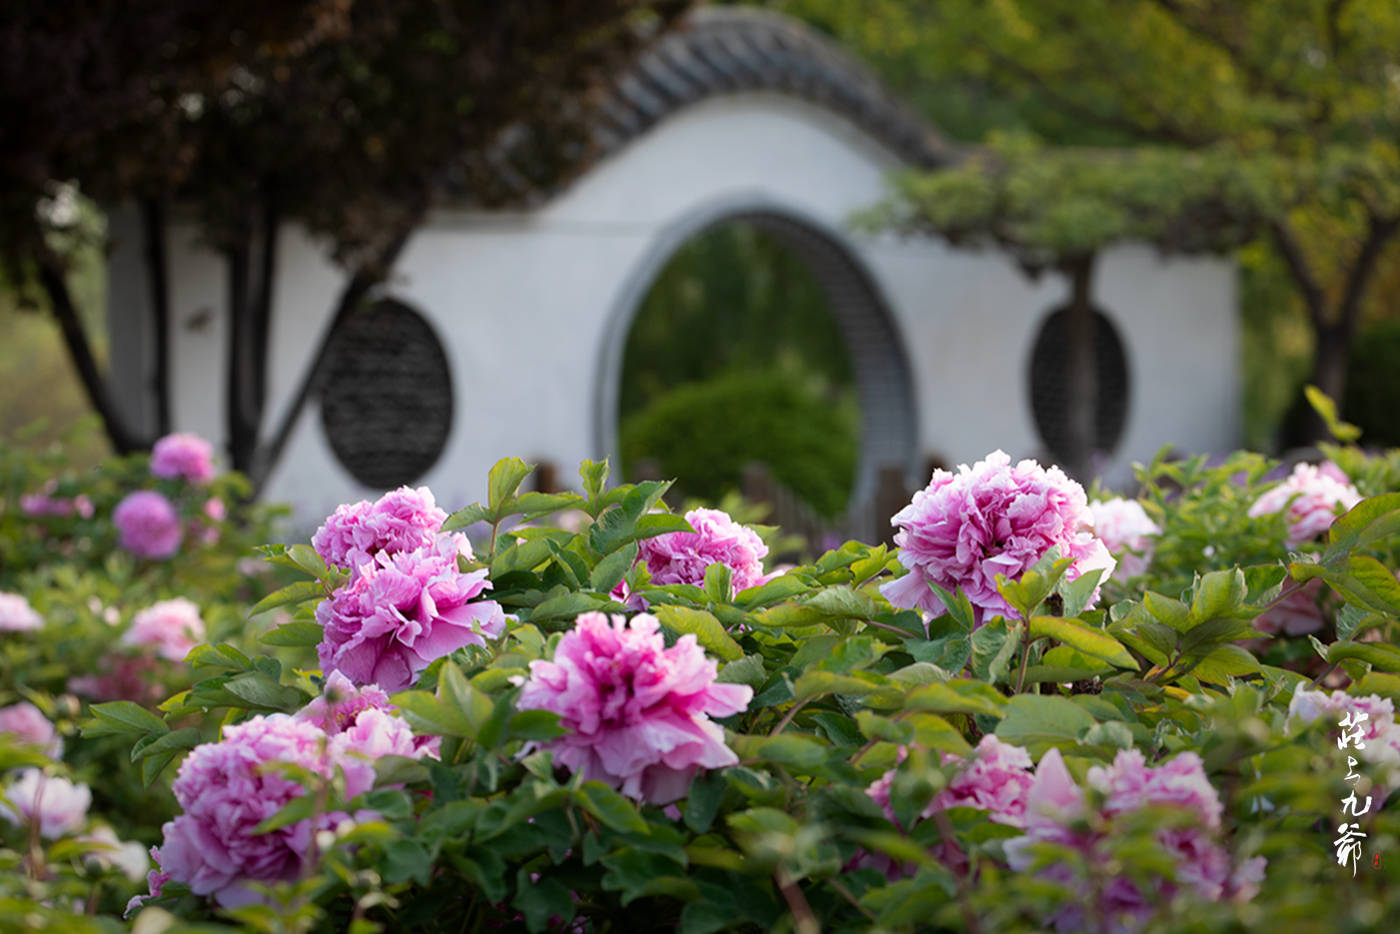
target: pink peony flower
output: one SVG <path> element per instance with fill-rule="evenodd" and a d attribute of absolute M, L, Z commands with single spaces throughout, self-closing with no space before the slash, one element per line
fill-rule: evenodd
<path fill-rule="evenodd" d="M 65 690 L 99 701 L 129 700 L 147 706 L 155 706 L 168 696 L 159 680 L 162 664 L 150 656 L 116 656 L 108 659 L 100 673 L 80 675 L 69 678 Z"/>
<path fill-rule="evenodd" d="M 1101 888 L 1097 896 L 1096 913 L 1107 921 L 1110 931 L 1139 931 L 1161 898 L 1169 898 L 1182 889 L 1201 899 L 1246 901 L 1256 893 L 1266 864 L 1264 858 L 1253 858 L 1233 867 L 1228 853 L 1217 841 L 1221 810 L 1220 799 L 1203 772 L 1201 760 L 1194 753 L 1184 753 L 1158 767 L 1148 767 L 1138 750 L 1121 750 L 1111 765 L 1092 767 L 1087 782 L 1105 796 L 1101 812 L 1091 815 L 1088 800 L 1067 770 L 1058 749 L 1052 748 L 1044 755 L 1026 797 L 1025 835 L 1006 842 L 1005 851 L 1011 869 L 1030 871 L 1036 862 L 1035 843 L 1052 843 L 1080 850 L 1090 863 L 1107 864 L 1111 858 L 1101 845 L 1114 833 L 1115 820 L 1147 807 L 1171 807 L 1193 815 L 1197 821 L 1193 826 L 1164 828 L 1155 835 L 1159 846 L 1174 862 L 1173 879 L 1162 879 L 1154 886 L 1151 900 L 1131 880 L 1120 876 Z M 1036 870 L 1046 879 L 1078 894 L 1047 921 L 1060 931 L 1079 931 L 1087 928 L 1086 902 L 1094 897 L 1093 889 L 1066 864 L 1058 863 Z M 1088 818 L 1089 828 L 1074 826 Z"/>
<path fill-rule="evenodd" d="M 987 819 L 1011 826 L 1022 827 L 1027 793 L 1033 781 L 1032 762 L 1026 749 L 1005 743 L 991 733 L 983 737 L 971 756 L 966 759 L 949 753 L 943 753 L 941 759 L 944 766 L 960 766 L 943 789 L 919 815 L 919 819 L 930 819 L 938 811 L 959 807 L 970 807 L 990 812 Z M 889 799 L 898 767 L 889 770 L 867 788 L 867 793 L 880 807 L 889 821 L 900 825 Z M 881 854 L 862 852 L 852 864 L 854 868 L 878 868 L 893 880 L 912 873 L 912 867 L 902 865 Z M 934 850 L 934 855 L 946 864 L 960 869 L 966 865 L 966 856 L 956 843 L 946 842 Z M 898 757 L 901 762 L 907 757 L 902 746 Z"/>
<path fill-rule="evenodd" d="M 76 831 L 83 825 L 92 798 L 88 786 L 81 784 L 76 785 L 64 778 L 44 775 L 36 768 L 21 769 L 19 778 L 11 784 L 0 801 L 0 818 L 15 825 L 38 823 L 41 836 L 54 839 Z"/>
<path fill-rule="evenodd" d="M 406 486 L 386 493 L 372 504 L 367 501 L 339 506 L 312 537 L 312 546 L 327 564 L 354 571 L 381 552 L 407 552 L 436 544 L 447 513 L 436 506 L 433 495 L 426 486 L 414 490 Z M 452 536 L 453 545 L 470 558 L 471 552 L 464 535 L 456 534 Z"/>
<path fill-rule="evenodd" d="M 1338 515 L 1338 506 L 1343 512 L 1360 503 L 1361 496 L 1342 471 L 1329 461 L 1319 467 L 1304 463 L 1296 465 L 1292 474 L 1281 483 L 1261 496 L 1249 509 L 1248 515 L 1255 518 L 1284 511 L 1288 525 L 1287 544 L 1291 549 L 1326 532 Z"/>
<path fill-rule="evenodd" d="M 978 626 L 996 615 L 1012 617 L 1015 613 L 996 590 L 997 574 L 1014 580 L 1057 545 L 1063 557 L 1075 559 L 1065 577 L 1071 581 L 1087 571 L 1103 569 L 1105 579 L 1116 565 L 1106 546 L 1092 534 L 1093 520 L 1082 487 L 1056 467 L 1045 469 L 1030 459 L 1011 467 L 1009 457 L 999 449 L 972 467 L 961 465 L 957 474 L 936 469 L 927 488 L 914 494 L 913 501 L 890 520 L 899 529 L 894 540 L 899 549 L 899 560 L 911 572 L 882 586 L 881 592 L 897 607 L 916 608 L 936 617 L 945 611 L 929 582 L 951 592 L 961 588 L 973 606 Z"/>
<path fill-rule="evenodd" d="M 695 531 L 670 533 L 642 540 L 639 544 L 638 561 L 647 564 L 652 583 L 657 585 L 680 584 L 703 585 L 706 568 L 722 563 L 730 569 L 733 593 L 763 583 L 765 579 L 762 562 L 768 551 L 756 532 L 735 522 L 724 511 L 702 508 L 688 511 L 684 517 Z"/>
<path fill-rule="evenodd" d="M 1089 508 L 1093 518 L 1093 531 L 1117 560 L 1116 575 L 1125 580 L 1143 574 L 1150 562 L 1155 546 L 1154 537 L 1160 535 L 1162 530 L 1148 517 L 1139 501 L 1120 498 L 1090 502 Z"/>
<path fill-rule="evenodd" d="M 61 758 L 63 750 L 63 742 L 52 724 L 37 707 L 27 701 L 0 708 L 0 733 L 8 734 L 21 742 L 41 747 L 49 757 L 56 759 Z"/>
<path fill-rule="evenodd" d="M 141 558 L 160 559 L 170 558 L 178 549 L 183 535 L 181 524 L 175 508 L 166 497 L 156 491 L 136 491 L 126 496 L 116 507 L 113 514 L 113 521 L 119 533 L 119 542 L 122 548 Z"/>
<path fill-rule="evenodd" d="M 396 709 L 389 701 L 388 695 L 375 683 L 357 687 L 341 671 L 334 671 L 326 678 L 322 694 L 311 701 L 293 716 L 297 719 L 308 721 L 332 736 L 356 730 L 372 729 L 379 720 L 374 717 L 366 717 L 361 725 L 362 715 L 371 710 L 394 714 Z M 412 736 L 410 751 L 398 754 L 420 757 L 424 754 L 438 759 L 441 740 L 441 736 Z M 383 744 L 376 741 L 368 744 L 377 747 Z M 399 741 L 393 738 L 391 744 Z"/>
<path fill-rule="evenodd" d="M 592 612 L 579 615 L 575 627 L 559 641 L 553 661 L 533 661 L 517 704 L 520 709 L 544 709 L 558 714 L 569 734 L 542 745 L 554 752 L 554 762 L 587 779 L 605 782 L 637 800 L 664 805 L 685 795 L 698 768 L 718 768 L 736 764 L 737 756 L 725 745 L 723 729 L 709 719 L 731 715 L 745 710 L 754 692 L 746 685 L 715 683 L 717 664 L 706 657 L 693 635 L 685 635 L 666 649 L 657 618 L 643 613 L 630 620 Z"/>
<path fill-rule="evenodd" d="M 190 651 L 205 639 L 205 626 L 197 606 L 186 598 L 176 598 L 157 603 L 137 613 L 130 628 L 120 638 L 122 644 L 132 646 L 154 646 L 157 650 L 157 654 L 170 661 L 183 661 Z"/>
<path fill-rule="evenodd" d="M 486 638 L 496 639 L 504 631 L 505 617 L 500 604 L 487 600 L 472 601 L 491 586 L 485 569 L 463 574 L 458 569 L 456 552 L 429 547 L 410 552 L 380 552 L 360 566 L 359 574 L 317 607 L 316 615 L 325 632 L 317 652 L 324 674 L 341 671 L 355 684 L 376 683 L 388 692 L 407 688 L 429 663 L 469 644 L 484 645 Z"/>
<path fill-rule="evenodd" d="M 1257 617 L 1253 622 L 1254 628 L 1271 635 L 1284 634 L 1294 636 L 1315 632 L 1323 628 L 1325 621 L 1318 601 L 1324 595 L 1323 582 L 1320 578 L 1314 578 Z"/>
<path fill-rule="evenodd" d="M 159 439 L 153 447 L 149 467 L 152 475 L 163 478 L 182 478 L 196 484 L 207 484 L 215 475 L 212 447 L 209 442 L 195 435 L 186 433 L 174 433 Z"/>
<path fill-rule="evenodd" d="M 1393 701 L 1378 695 L 1354 696 L 1337 689 L 1330 694 L 1300 686 L 1295 692 L 1289 707 L 1289 720 L 1296 719 L 1306 724 L 1325 717 L 1332 725 L 1334 735 L 1340 735 L 1339 721 L 1348 715 L 1365 714 L 1366 719 L 1355 722 L 1361 729 L 1360 740 L 1365 746 L 1354 753 L 1361 761 L 1378 766 L 1384 773 L 1372 777 L 1393 788 L 1400 779 L 1400 725 L 1396 721 Z"/>
<path fill-rule="evenodd" d="M 184 813 L 164 824 L 162 845 L 151 852 L 160 869 L 151 873 L 151 895 L 131 901 L 129 913 L 145 898 L 155 896 L 166 881 L 185 882 L 196 894 L 210 896 L 227 908 L 256 902 L 259 897 L 247 883 L 289 881 L 300 875 L 315 832 L 335 826 L 343 814 L 322 814 L 314 826 L 309 818 L 261 835 L 253 830 L 290 801 L 306 793 L 303 785 L 275 767 L 286 763 L 329 778 L 339 765 L 345 774 L 347 796 L 353 797 L 373 787 L 373 765 L 349 756 L 312 723 L 283 714 L 271 714 L 224 727 L 222 741 L 197 746 L 183 762 L 171 789 Z"/>
<path fill-rule="evenodd" d="M 0 592 L 0 631 L 20 632 L 37 630 L 43 626 L 43 620 L 23 595 L 12 593 Z"/>
<path fill-rule="evenodd" d="M 103 869 L 118 869 L 134 884 L 147 875 L 150 863 L 145 847 L 137 842 L 122 842 L 110 827 L 103 826 L 95 829 L 79 840 L 90 847 L 84 859 Z"/>

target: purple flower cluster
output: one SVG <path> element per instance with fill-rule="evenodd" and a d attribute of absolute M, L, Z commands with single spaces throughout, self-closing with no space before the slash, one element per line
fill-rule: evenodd
<path fill-rule="evenodd" d="M 58 484 L 56 479 L 50 479 L 38 493 L 24 495 L 20 497 L 20 508 L 26 515 L 40 517 L 55 517 L 64 518 L 76 515 L 86 520 L 94 515 L 94 506 L 90 498 L 85 494 L 79 494 L 71 499 L 52 495 L 57 490 Z"/>
<path fill-rule="evenodd" d="M 176 554 L 183 537 L 183 528 L 174 505 L 160 492 L 143 490 L 130 493 L 118 503 L 113 513 L 113 521 L 118 531 L 120 546 L 139 558 L 164 559 Z"/>
<path fill-rule="evenodd" d="M 205 627 L 198 606 L 186 598 L 175 598 L 170 600 L 160 601 L 137 613 L 130 628 L 123 634 L 120 641 L 124 645 L 154 647 L 159 656 L 170 661 L 183 661 L 190 651 L 205 638 Z"/>
<path fill-rule="evenodd" d="M 1051 748 L 1042 759 L 1026 796 L 1024 820 L 1025 835 L 1006 842 L 1005 851 L 1011 869 L 1038 872 L 1042 877 L 1080 894 L 1048 920 L 1060 931 L 1084 931 L 1092 914 L 1100 916 L 1112 931 L 1140 931 L 1160 902 L 1183 890 L 1199 898 L 1216 901 L 1226 898 L 1243 901 L 1253 897 L 1263 876 L 1266 861 L 1260 856 L 1233 866 L 1228 852 L 1217 842 L 1222 804 L 1204 773 L 1201 760 L 1193 753 L 1183 753 L 1158 767 L 1149 767 L 1139 750 L 1121 750 L 1111 765 L 1090 768 L 1087 783 L 1104 796 L 1101 810 L 1092 814 L 1087 797 L 1068 772 L 1058 749 Z M 1147 807 L 1175 808 L 1194 819 L 1189 825 L 1165 827 L 1155 834 L 1160 849 L 1173 863 L 1172 877 L 1160 879 L 1151 892 L 1143 892 L 1133 880 L 1115 876 L 1096 892 L 1064 862 L 1037 869 L 1036 844 L 1052 843 L 1078 850 L 1091 865 L 1109 861 L 1103 844 L 1113 835 L 1116 823 Z"/>
<path fill-rule="evenodd" d="M 1361 501 L 1360 494 L 1347 477 L 1335 464 L 1328 462 L 1320 466 L 1300 462 L 1283 482 L 1261 496 L 1248 511 L 1248 516 L 1255 517 L 1284 512 L 1288 523 L 1287 545 L 1291 548 L 1296 547 L 1326 532 L 1338 515 L 1338 509 L 1349 510 Z"/>
<path fill-rule="evenodd" d="M 401 729 L 386 729 L 382 727 L 385 716 L 396 716 L 397 709 L 389 701 L 387 693 L 374 683 L 356 687 L 342 672 L 335 671 L 326 678 L 322 693 L 294 715 L 296 719 L 308 721 L 331 736 L 349 733 L 364 740 L 364 748 L 374 748 L 414 757 L 428 756 L 438 759 L 441 742 L 441 736 L 414 735 L 406 747 Z M 377 742 L 366 737 L 366 732 L 374 732 L 382 738 Z"/>
<path fill-rule="evenodd" d="M 735 522 L 727 513 L 719 510 L 699 508 L 688 511 L 684 517 L 695 531 L 670 533 L 642 540 L 639 545 L 638 561 L 647 564 L 652 583 L 657 585 L 680 584 L 703 585 L 706 568 L 721 563 L 730 569 L 733 591 L 737 592 L 765 582 L 762 561 L 769 551 L 755 531 Z"/>
<path fill-rule="evenodd" d="M 344 728 L 332 735 L 316 724 L 317 715 L 262 714 L 242 723 L 224 727 L 222 741 L 197 746 L 182 764 L 172 787 L 183 813 L 164 824 L 162 845 L 151 852 L 160 867 L 149 874 L 150 894 L 131 899 L 128 914 L 147 898 L 159 896 L 166 881 L 186 883 L 195 894 L 210 896 L 227 908 L 256 902 L 260 896 L 247 885 L 253 882 L 269 883 L 297 879 L 312 851 L 313 834 L 336 826 L 349 815 L 334 812 L 299 821 L 267 833 L 255 833 L 257 826 L 307 790 L 278 765 L 289 765 L 330 779 L 339 769 L 345 777 L 345 794 L 352 798 L 372 788 L 375 779 L 373 760 L 382 754 L 417 755 L 408 723 L 383 709 L 367 705 Z"/>
<path fill-rule="evenodd" d="M 747 685 L 716 683 L 717 663 L 706 657 L 693 635 L 684 635 L 671 647 L 666 649 L 656 617 L 641 613 L 628 622 L 622 617 L 593 612 L 579 615 L 574 629 L 561 638 L 552 661 L 533 661 L 517 704 L 520 709 L 546 709 L 559 715 L 568 734 L 543 745 L 554 752 L 554 762 L 587 779 L 604 782 L 641 801 L 664 805 L 686 795 L 696 770 L 734 765 L 738 757 L 725 745 L 723 729 L 709 719 L 743 712 L 754 694 Z"/>
<path fill-rule="evenodd" d="M 1065 577 L 1071 581 L 1087 571 L 1103 569 L 1105 579 L 1116 564 L 1105 546 L 1092 532 L 1093 520 L 1083 488 L 1056 467 L 1046 469 L 1029 459 L 1012 466 L 1008 455 L 999 450 L 971 467 L 961 464 L 956 474 L 936 469 L 927 488 L 915 494 L 912 502 L 892 518 L 900 561 L 910 572 L 880 589 L 893 605 L 940 615 L 943 611 L 941 602 L 928 585 L 932 583 L 949 592 L 961 588 L 973 606 L 979 625 L 998 615 L 1013 617 L 1014 611 L 996 590 L 997 574 L 1014 580 L 1056 546 L 1062 555 L 1074 560 Z"/>
<path fill-rule="evenodd" d="M 327 564 L 354 572 L 381 552 L 408 552 L 436 544 L 447 513 L 436 506 L 433 495 L 427 487 L 417 488 L 402 487 L 386 493 L 373 503 L 366 501 L 341 505 L 317 530 L 312 539 L 313 548 Z M 471 551 L 463 535 L 452 536 L 454 546 L 469 556 Z"/>
<path fill-rule="evenodd" d="M 206 484 L 214 478 L 213 450 L 210 443 L 197 435 L 185 433 L 174 433 L 161 438 L 153 446 L 149 464 L 150 473 L 157 477 L 170 479 L 179 478 L 197 484 Z"/>
<path fill-rule="evenodd" d="M 409 552 L 378 551 L 361 565 L 352 580 L 319 605 L 315 614 L 325 633 L 317 651 L 322 671 L 328 676 L 339 670 L 355 684 L 376 683 L 391 692 L 406 689 L 431 662 L 469 644 L 481 645 L 503 633 L 506 619 L 499 603 L 475 599 L 491 586 L 486 568 L 465 574 L 458 569 L 457 550 L 443 550 L 436 543 Z"/>

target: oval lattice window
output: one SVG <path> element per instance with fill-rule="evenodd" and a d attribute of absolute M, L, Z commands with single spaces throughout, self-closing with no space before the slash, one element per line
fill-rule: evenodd
<path fill-rule="evenodd" d="M 1046 318 L 1035 341 L 1030 368 L 1030 387 L 1032 411 L 1040 437 L 1053 456 L 1060 460 L 1069 456 L 1071 429 L 1069 417 L 1070 382 L 1067 367 L 1067 343 L 1069 335 L 1069 308 L 1058 308 Z M 1121 439 L 1128 409 L 1130 387 L 1127 363 L 1122 341 L 1110 320 L 1100 311 L 1094 309 L 1092 398 L 1094 415 L 1091 450 L 1102 453 L 1112 452 Z"/>
<path fill-rule="evenodd" d="M 341 464 L 360 482 L 382 490 L 414 482 L 430 469 L 444 450 L 452 421 L 453 396 L 447 356 L 427 320 L 406 305 L 390 299 L 380 299 L 352 315 L 332 337 L 326 376 L 320 392 L 322 425 L 330 445 Z"/>

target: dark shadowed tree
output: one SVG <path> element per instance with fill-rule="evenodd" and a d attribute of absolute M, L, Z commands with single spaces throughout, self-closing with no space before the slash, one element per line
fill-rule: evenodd
<path fill-rule="evenodd" d="M 231 463 L 260 481 L 276 459 L 325 359 L 323 345 L 302 378 L 294 404 L 277 425 L 265 427 L 266 362 L 278 232 L 293 221 L 326 238 L 347 274 L 327 334 L 357 307 L 368 289 L 389 271 L 404 243 L 431 207 L 450 197 L 482 206 L 529 203 L 550 192 L 586 165 L 593 151 L 592 116 L 607 87 L 645 44 L 676 21 L 687 0 L 569 0 L 553 3 L 498 3 L 491 0 L 326 0 L 218 5 L 178 0 L 132 4 L 57 2 L 8 4 L 0 16 L 6 106 L 4 169 L 3 255 L 39 280 L 58 316 L 80 374 L 117 450 L 131 450 L 152 440 L 126 425 L 110 398 L 72 308 L 62 262 L 34 204 L 58 182 L 70 182 L 101 203 L 135 202 L 141 207 L 156 358 L 157 433 L 170 427 L 165 369 L 168 287 L 163 230 L 172 205 L 195 213 L 206 242 L 221 253 L 227 269 L 229 346 L 227 422 Z"/>

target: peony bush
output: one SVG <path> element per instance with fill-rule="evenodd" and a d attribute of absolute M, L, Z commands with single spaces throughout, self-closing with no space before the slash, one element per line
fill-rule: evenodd
<path fill-rule="evenodd" d="M 577 493 L 519 492 L 530 467 L 509 458 L 490 471 L 485 500 L 450 513 L 423 487 L 339 507 L 305 544 L 263 546 L 260 572 L 242 546 L 257 519 L 233 509 L 216 544 L 187 533 L 169 559 L 141 556 L 122 545 L 112 510 L 133 491 L 158 491 L 176 506 L 186 533 L 224 477 L 203 478 L 197 447 L 182 441 L 167 477 L 133 469 L 108 486 L 31 478 L 6 501 L 0 532 L 45 536 L 56 558 L 0 568 L 6 681 L 0 701 L 0 857 L 3 906 L 51 930 L 462 931 L 1094 931 L 1378 930 L 1400 907 L 1400 824 L 1390 792 L 1400 778 L 1400 582 L 1400 457 L 1328 446 L 1322 467 L 1287 469 L 1250 453 L 1143 464 L 1134 497 L 1085 490 L 1058 469 L 994 452 L 978 463 L 937 473 L 892 520 L 895 548 L 849 542 L 788 568 L 766 567 L 769 534 L 707 507 L 671 512 L 664 481 L 609 487 L 607 463 L 584 462 Z M 20 495 L 89 496 L 95 515 L 23 512 Z"/>

